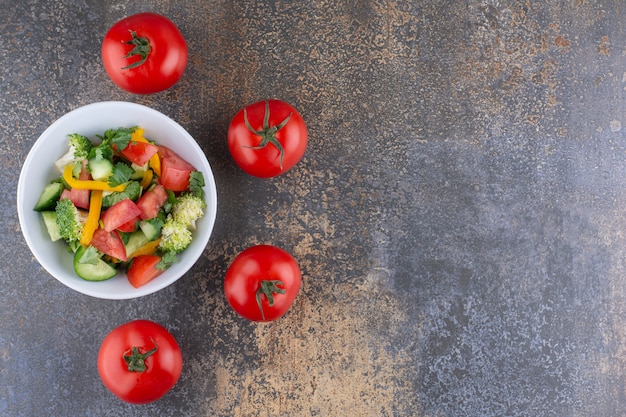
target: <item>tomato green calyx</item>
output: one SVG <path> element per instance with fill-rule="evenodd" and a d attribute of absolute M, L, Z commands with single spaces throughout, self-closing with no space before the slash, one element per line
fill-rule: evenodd
<path fill-rule="evenodd" d="M 265 112 L 262 130 L 257 130 L 253 128 L 249 122 L 246 109 L 244 107 L 243 117 L 244 115 L 244 121 L 248 129 L 253 133 L 261 137 L 262 139 L 260 144 L 254 147 L 248 146 L 243 146 L 255 150 L 261 149 L 271 143 L 273 145 L 280 151 L 280 168 L 282 171 L 283 167 L 284 149 L 280 142 L 276 138 L 276 133 L 285 126 L 290 119 L 293 113 L 290 113 L 279 125 L 269 127 L 269 122 L 270 112 L 268 99 L 265 102 Z"/>
<path fill-rule="evenodd" d="M 274 294 L 284 294 L 286 293 L 285 289 L 277 287 L 285 284 L 279 280 L 260 280 L 260 287 L 257 291 L 256 296 L 257 303 L 259 307 L 263 321 L 265 318 L 264 311 L 263 311 L 261 295 L 263 294 L 267 298 L 269 306 L 273 306 L 274 302 Z"/>
<path fill-rule="evenodd" d="M 128 371 L 133 372 L 144 372 L 147 368 L 144 360 L 156 352 L 158 348 L 158 346 L 151 337 L 151 340 L 154 344 L 154 348 L 142 354 L 139 350 L 139 347 L 133 347 L 125 352 L 124 351 L 123 357 L 128 367 Z"/>
<path fill-rule="evenodd" d="M 130 32 L 132 39 L 123 43 L 130 45 L 134 45 L 133 49 L 123 58 L 131 58 L 138 55 L 142 58 L 140 60 L 126 66 L 121 69 L 129 69 L 137 67 L 143 64 L 146 60 L 151 51 L 150 43 L 147 38 L 143 37 L 138 37 L 136 32 L 130 29 Z"/>

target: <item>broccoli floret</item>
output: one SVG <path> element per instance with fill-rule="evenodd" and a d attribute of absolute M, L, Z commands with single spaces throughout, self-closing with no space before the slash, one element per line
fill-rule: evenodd
<path fill-rule="evenodd" d="M 93 147 L 92 143 L 87 137 L 77 134 L 69 134 L 69 141 L 70 149 L 73 149 L 75 158 L 82 161 L 82 160 L 87 159 L 90 152 Z"/>
<path fill-rule="evenodd" d="M 172 215 L 168 215 L 164 224 L 161 230 L 161 240 L 158 248 L 165 252 L 178 253 L 184 250 L 191 244 L 192 238 L 192 233 L 185 224 L 175 221 Z"/>
<path fill-rule="evenodd" d="M 69 134 L 69 148 L 66 154 L 65 154 L 55 162 L 55 166 L 62 172 L 64 170 L 65 166 L 71 163 L 79 163 L 88 158 L 88 156 L 93 146 L 92 142 L 87 137 L 77 134 Z"/>
<path fill-rule="evenodd" d="M 58 202 L 55 209 L 57 216 L 56 221 L 59 227 L 59 232 L 62 238 L 68 242 L 75 242 L 80 240 L 84 224 L 86 219 L 84 212 L 76 208 L 70 199 L 64 198 Z"/>
<path fill-rule="evenodd" d="M 192 194 L 184 194 L 179 197 L 172 207 L 171 213 L 174 221 L 182 224 L 191 230 L 195 230 L 195 222 L 204 215 L 204 211 L 206 205 L 202 198 Z"/>

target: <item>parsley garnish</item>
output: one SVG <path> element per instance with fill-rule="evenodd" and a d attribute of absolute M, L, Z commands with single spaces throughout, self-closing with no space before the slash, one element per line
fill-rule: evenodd
<path fill-rule="evenodd" d="M 114 167 L 114 169 L 108 180 L 108 184 L 113 187 L 120 185 L 130 180 L 131 175 L 135 171 L 131 167 L 119 161 Z"/>
<path fill-rule="evenodd" d="M 198 171 L 192 171 L 190 174 L 190 183 L 189 187 L 190 193 L 196 196 L 201 198 L 203 194 L 203 188 L 205 184 L 204 178 L 202 172 Z"/>
<path fill-rule="evenodd" d="M 163 254 L 161 261 L 158 262 L 155 267 L 157 269 L 164 270 L 168 268 L 169 266 L 177 261 L 176 253 L 172 252 L 167 252 Z"/>
<path fill-rule="evenodd" d="M 136 130 L 136 127 L 126 128 L 110 129 L 105 131 L 103 139 L 103 144 L 106 142 L 110 148 L 114 144 L 118 151 L 124 150 L 128 145 L 131 139 L 132 133 Z"/>
<path fill-rule="evenodd" d="M 96 248 L 92 246 L 88 246 L 85 250 L 80 258 L 79 260 L 78 258 L 78 263 L 83 264 L 91 264 L 95 265 L 100 258 L 100 254 Z"/>

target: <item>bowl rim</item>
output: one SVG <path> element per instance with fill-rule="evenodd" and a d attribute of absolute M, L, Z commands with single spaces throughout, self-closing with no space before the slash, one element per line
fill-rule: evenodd
<path fill-rule="evenodd" d="M 205 154 L 194 137 L 175 120 L 157 110 L 142 104 L 124 101 L 100 101 L 78 107 L 62 115 L 53 122 L 40 134 L 31 147 L 23 162 L 17 185 L 16 202 L 19 222 L 21 233 L 33 255 L 46 272 L 66 286 L 80 293 L 97 298 L 115 300 L 130 299 L 137 298 L 154 293 L 174 283 L 189 271 L 196 263 L 206 248 L 215 223 L 217 212 L 217 194 L 215 181 L 211 167 Z M 207 208 L 203 217 L 200 221 L 204 230 L 201 236 L 195 236 L 191 246 L 180 255 L 188 255 L 181 259 L 162 275 L 144 286 L 135 289 L 129 285 L 129 290 L 122 293 L 103 293 L 101 283 L 84 281 L 75 276 L 70 279 L 48 260 L 43 257 L 31 235 L 32 227 L 27 224 L 27 217 L 26 210 L 32 211 L 32 207 L 25 207 L 24 200 L 28 190 L 26 177 L 35 161 L 35 156 L 41 147 L 45 146 L 46 141 L 57 128 L 69 119 L 96 111 L 110 111 L 112 108 L 117 111 L 132 112 L 150 117 L 159 118 L 178 134 L 186 138 L 185 147 L 191 146 L 191 152 L 197 154 L 203 166 L 202 170 L 205 182 L 204 190 Z M 160 139 L 156 138 L 158 145 Z M 119 278 L 120 274 L 113 279 Z M 53 244 L 58 242 L 49 242 Z"/>

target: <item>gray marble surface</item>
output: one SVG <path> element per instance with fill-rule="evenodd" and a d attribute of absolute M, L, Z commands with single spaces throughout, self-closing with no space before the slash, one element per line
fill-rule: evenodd
<path fill-rule="evenodd" d="M 0 142 L 2 165 L 0 303 L 0 416 L 447 416 L 624 416 L 626 405 L 626 230 L 626 23 L 624 1 L 568 0 L 549 1 L 272 1 L 0 1 Z M 210 242 L 195 267 L 177 283 L 153 295 L 134 300 L 106 301 L 78 294 L 60 284 L 40 267 L 21 236 L 14 197 L 22 161 L 41 132 L 58 117 L 79 106 L 104 100 L 124 100 L 148 105 L 174 118 L 196 138 L 214 169 L 219 197 L 217 222 Z M 166 397 L 151 405 L 133 406 L 118 401 L 100 382 L 96 367 L 97 351 L 104 335 L 117 325 L 138 317 L 154 320 L 169 328 L 182 346 L 185 363 L 180 381 Z M 128 94 L 111 84 L 100 62 L 100 41 L 113 22 L 139 11 L 158 11 L 176 22 L 189 43 L 189 64 L 181 81 L 167 92 L 146 96 Z M 226 143 L 227 124 L 240 107 L 268 97 L 284 98 L 300 110 L 308 124 L 311 143 L 297 168 L 276 179 L 262 180 L 245 175 L 232 161 Z M 248 323 L 231 312 L 221 289 L 225 270 L 237 253 L 255 243 L 272 243 L 291 251 L 300 263 L 305 283 L 289 315 L 271 324 Z"/>

